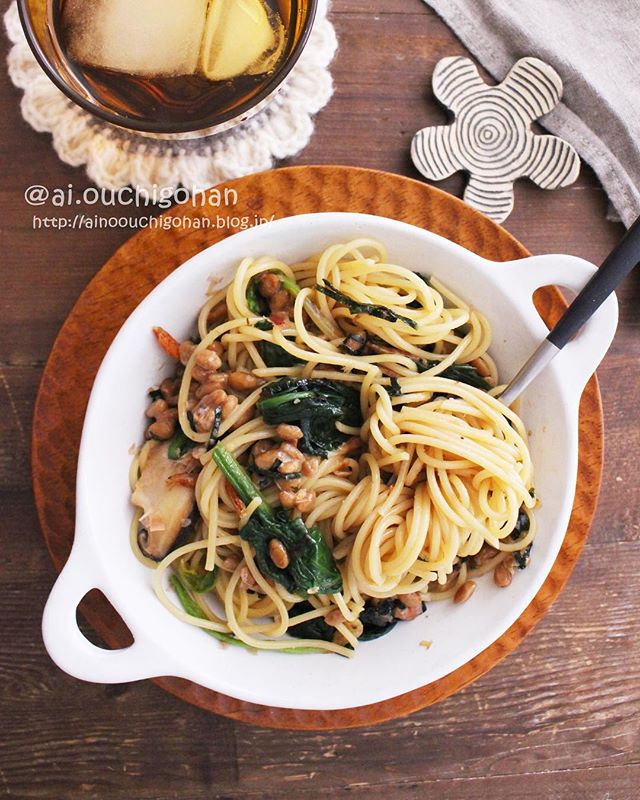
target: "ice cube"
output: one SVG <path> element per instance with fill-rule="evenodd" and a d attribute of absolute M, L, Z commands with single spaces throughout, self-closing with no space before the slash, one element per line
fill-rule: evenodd
<path fill-rule="evenodd" d="M 65 28 L 67 45 L 70 55 L 80 63 L 143 76 L 193 75 L 197 69 L 209 0 L 68 0 L 64 5 L 63 24 Z"/>
<path fill-rule="evenodd" d="M 226 80 L 244 74 L 260 74 L 270 71 L 276 63 L 284 45 L 285 38 L 282 23 L 276 15 L 268 12 L 263 0 L 211 0 L 202 46 L 201 69 L 205 76 L 213 81 Z"/>

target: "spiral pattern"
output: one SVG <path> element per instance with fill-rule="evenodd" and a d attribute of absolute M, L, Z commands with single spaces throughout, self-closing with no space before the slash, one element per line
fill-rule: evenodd
<path fill-rule="evenodd" d="M 568 185 L 576 179 L 579 172 L 579 158 L 572 146 L 558 137 L 533 134 L 530 128 L 532 122 L 555 107 L 562 95 L 562 80 L 553 68 L 536 58 L 528 57 L 517 61 L 503 82 L 493 88 L 485 83 L 471 60 L 463 57 L 450 57 L 439 61 L 433 76 L 433 90 L 436 97 L 456 115 L 453 125 L 425 128 L 416 134 L 412 143 L 412 158 L 417 169 L 430 180 L 441 180 L 462 169 L 471 175 L 464 197 L 465 201 L 497 222 L 504 221 L 513 208 L 513 182 L 521 177 L 528 177 L 542 188 L 551 189 Z"/>

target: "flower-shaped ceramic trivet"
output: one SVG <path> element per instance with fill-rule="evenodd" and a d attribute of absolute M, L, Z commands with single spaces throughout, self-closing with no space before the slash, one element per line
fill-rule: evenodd
<path fill-rule="evenodd" d="M 470 59 L 459 56 L 439 60 L 432 78 L 434 96 L 454 113 L 455 121 L 449 125 L 424 128 L 413 139 L 411 152 L 414 165 L 428 179 L 441 180 L 462 169 L 471 175 L 464 194 L 465 201 L 497 222 L 505 221 L 512 209 L 514 201 L 513 182 L 526 176 L 543 189 L 553 189 L 569 185 L 577 179 L 580 167 L 579 157 L 572 146 L 557 136 L 533 134 L 530 126 L 532 122 L 552 110 L 562 97 L 562 80 L 550 65 L 534 57 L 523 58 L 516 62 L 502 82 L 494 87 L 486 84 Z"/>

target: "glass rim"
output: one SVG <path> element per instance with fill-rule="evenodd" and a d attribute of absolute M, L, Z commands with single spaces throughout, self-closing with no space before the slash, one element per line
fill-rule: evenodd
<path fill-rule="evenodd" d="M 317 14 L 319 0 L 308 0 L 308 14 L 297 42 L 287 59 L 278 67 L 256 95 L 221 115 L 212 114 L 194 122 L 184 123 L 171 123 L 147 121 L 141 121 L 126 115 L 96 107 L 62 78 L 45 53 L 35 33 L 27 6 L 29 0 L 18 0 L 19 17 L 32 53 L 47 76 L 66 97 L 93 116 L 120 128 L 151 134 L 179 134 L 196 133 L 210 129 L 212 135 L 220 127 L 229 128 L 237 119 L 237 124 L 241 124 L 243 115 L 249 115 L 252 110 L 258 111 L 262 105 L 266 103 L 286 79 L 298 61 L 308 42 Z"/>

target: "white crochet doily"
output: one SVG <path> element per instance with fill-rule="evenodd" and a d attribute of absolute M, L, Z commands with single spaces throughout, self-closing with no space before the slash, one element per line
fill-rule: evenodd
<path fill-rule="evenodd" d="M 335 31 L 326 14 L 326 4 L 322 2 L 307 46 L 283 87 L 266 108 L 244 123 L 223 133 L 197 138 L 173 137 L 153 138 L 120 129 L 98 119 L 74 104 L 50 81 L 32 54 L 20 23 L 16 2 L 12 2 L 4 18 L 7 33 L 13 45 L 8 56 L 9 73 L 13 84 L 24 92 L 21 102 L 22 117 L 37 131 L 52 133 L 54 147 L 61 160 L 73 166 L 85 165 L 88 176 L 100 187 L 116 191 L 130 184 L 152 192 L 155 186 L 176 188 L 180 185 L 196 191 L 221 182 L 271 168 L 275 161 L 293 156 L 305 147 L 313 132 L 313 116 L 327 104 L 334 91 L 329 66 L 337 47 Z"/>

